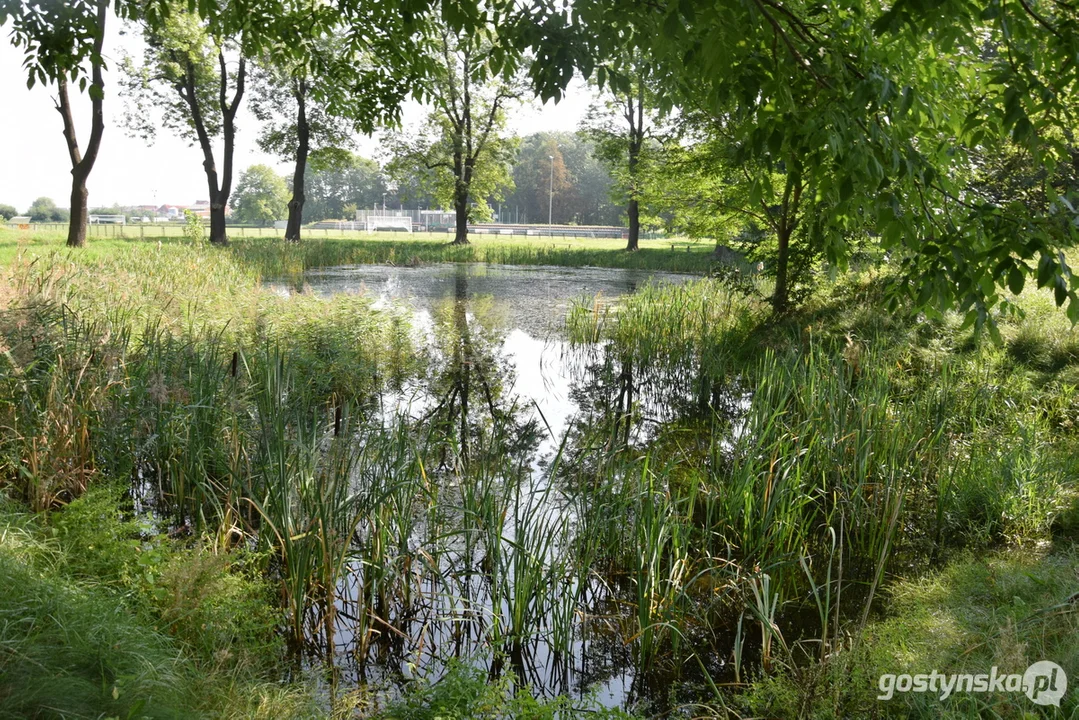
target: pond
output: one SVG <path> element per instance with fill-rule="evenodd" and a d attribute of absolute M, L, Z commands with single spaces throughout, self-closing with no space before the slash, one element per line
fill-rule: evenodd
<path fill-rule="evenodd" d="M 387 511 L 359 533 L 357 548 L 338 590 L 331 624 L 313 618 L 312 647 L 331 644 L 338 683 L 385 690 L 413 677 L 438 678 L 450 656 L 462 658 L 497 675 L 505 665 L 537 695 L 591 695 L 607 706 L 647 705 L 661 711 L 676 701 L 670 680 L 701 680 L 698 660 L 686 677 L 675 668 L 650 664 L 644 673 L 631 645 L 639 644 L 629 608 L 640 581 L 625 572 L 602 573 L 579 562 L 585 536 L 602 535 L 596 516 L 617 527 L 618 500 L 604 510 L 596 499 L 612 494 L 575 486 L 575 464 L 595 465 L 589 454 L 611 434 L 609 419 L 624 445 L 647 444 L 650 430 L 676 414 L 674 398 L 647 392 L 625 368 L 615 367 L 597 345 L 568 342 L 564 320 L 574 303 L 611 304 L 651 283 L 684 283 L 694 276 L 621 269 L 518 267 L 481 264 L 441 264 L 416 267 L 356 266 L 312 270 L 297 283 L 269 283 L 279 293 L 311 292 L 323 296 L 359 292 L 376 298 L 376 305 L 409 307 L 426 362 L 421 378 L 383 394 L 378 422 L 388 427 L 403 421 L 411 434 L 452 438 L 421 467 L 400 454 L 358 472 L 357 486 Z M 705 658 L 713 669 L 724 660 Z M 435 485 L 421 488 L 417 476 Z"/>
<path fill-rule="evenodd" d="M 437 343 L 435 316 L 453 303 L 465 311 L 470 322 L 477 323 L 494 336 L 495 347 L 488 349 L 501 361 L 512 386 L 504 390 L 510 401 L 537 409 L 549 430 L 537 459 L 549 453 L 580 409 L 580 398 L 573 387 L 588 370 L 589 353 L 573 352 L 564 336 L 564 318 L 575 302 L 612 303 L 650 283 L 681 284 L 697 277 L 689 274 L 612 268 L 580 268 L 496 265 L 480 263 L 445 263 L 412 267 L 365 265 L 323 268 L 308 271 L 298 283 L 269 283 L 279 294 L 306 291 L 326 297 L 341 293 L 370 295 L 377 298 L 376 307 L 404 304 L 413 311 L 413 323 L 429 348 Z M 385 399 L 394 406 L 407 405 L 419 413 L 431 399 L 428 386 L 423 384 Z"/>

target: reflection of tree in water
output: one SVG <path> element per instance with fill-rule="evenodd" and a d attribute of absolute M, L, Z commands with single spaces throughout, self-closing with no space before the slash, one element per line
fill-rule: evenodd
<path fill-rule="evenodd" d="M 421 421 L 457 448 L 461 462 L 466 465 L 474 459 L 476 445 L 496 428 L 504 439 L 516 440 L 510 448 L 514 455 L 534 451 L 539 441 L 535 419 L 524 417 L 525 413 L 507 393 L 514 380 L 513 367 L 501 350 L 508 330 L 491 297 L 469 297 L 467 266 L 458 265 L 455 273 L 453 297 L 434 309 L 434 349 L 428 384 L 429 391 L 437 402 Z M 442 463 L 447 462 L 444 445 Z"/>
<path fill-rule="evenodd" d="M 734 423 L 744 412 L 746 390 L 740 377 L 714 377 L 701 366 L 694 369 L 664 366 L 642 361 L 632 347 L 627 348 L 616 342 L 578 345 L 569 350 L 565 363 L 571 381 L 569 395 L 579 411 L 573 422 L 567 447 L 571 457 L 577 457 L 575 450 L 594 447 L 599 443 L 608 450 L 631 446 L 646 447 L 660 435 L 664 427 L 676 422 L 694 421 Z"/>

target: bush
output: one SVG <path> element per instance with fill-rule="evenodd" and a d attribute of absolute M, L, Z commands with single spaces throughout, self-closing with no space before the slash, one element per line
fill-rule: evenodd
<path fill-rule="evenodd" d="M 181 553 L 174 553 L 163 565 L 152 597 L 165 629 L 196 656 L 209 660 L 216 666 L 251 666 L 261 669 L 271 669 L 283 658 L 285 644 L 277 631 L 281 618 L 269 582 L 251 573 L 252 560 L 241 553 L 215 554 L 203 549 L 195 549 Z"/>

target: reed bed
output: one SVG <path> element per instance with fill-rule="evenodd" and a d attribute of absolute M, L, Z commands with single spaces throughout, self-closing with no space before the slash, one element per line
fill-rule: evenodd
<path fill-rule="evenodd" d="M 163 244 L 101 258 L 60 255 L 20 260 L 10 269 L 19 300 L 1 314 L 0 485 L 35 511 L 53 512 L 109 480 L 126 482 L 133 507 L 149 511 L 155 534 L 198 538 L 216 554 L 250 552 L 252 569 L 277 593 L 277 611 L 295 657 L 362 678 L 393 666 L 452 673 L 451 656 L 498 677 L 507 671 L 553 695 L 573 690 L 538 665 L 558 666 L 613 647 L 626 648 L 638 677 L 720 686 L 820 662 L 840 651 L 851 630 L 866 627 L 897 576 L 922 571 L 966 549 L 1045 537 L 1065 506 L 1077 466 L 1065 443 L 1078 402 L 1074 384 L 1016 373 L 1007 350 L 964 345 L 940 328 L 891 327 L 908 341 L 858 331 L 858 319 L 817 332 L 802 318 L 766 325 L 761 305 L 715 280 L 644 289 L 619 304 L 579 303 L 566 321 L 583 372 L 575 392 L 589 399 L 547 464 L 533 464 L 542 424 L 512 396 L 491 302 L 467 306 L 463 297 L 436 312 L 433 349 L 421 353 L 402 310 L 374 310 L 366 297 L 281 297 L 259 286 L 262 249 L 235 247 L 231 256 L 205 248 Z M 423 381 L 432 401 L 418 417 L 382 402 L 407 381 Z M 280 270 L 297 270 L 323 250 L 305 244 Z"/>
<path fill-rule="evenodd" d="M 659 653 L 677 653 L 677 638 L 698 629 L 714 634 L 734 625 L 744 607 L 761 630 L 756 660 L 767 668 L 778 646 L 790 666 L 796 666 L 795 649 L 819 658 L 827 655 L 841 623 L 866 624 L 890 578 L 926 568 L 959 549 L 1047 536 L 1053 519 L 1066 508 L 1074 480 L 1074 458 L 1060 434 L 1069 430 L 1060 410 L 1045 411 L 1044 402 L 1075 408 L 1075 390 L 1055 384 L 1043 392 L 1007 368 L 993 346 L 957 355 L 892 344 L 895 338 L 818 337 L 795 324 L 760 332 L 759 308 L 713 280 L 683 286 L 648 288 L 616 306 L 580 303 L 567 320 L 569 336 L 614 378 L 632 370 L 641 393 L 652 383 L 686 404 L 695 441 L 685 444 L 677 422 L 645 447 L 630 444 L 611 461 L 609 441 L 591 464 L 631 462 L 631 467 L 604 471 L 619 487 L 602 495 L 616 504 L 582 502 L 582 509 L 620 518 L 618 524 L 596 517 L 586 531 L 601 544 L 589 556 L 602 555 L 633 578 L 642 663 Z M 783 625 L 783 612 L 796 617 L 800 606 L 815 610 L 818 622 Z M 653 649 L 648 628 L 675 628 L 663 650 Z M 663 602 L 656 602 L 656 564 L 664 569 Z M 661 468 L 647 483 L 628 484 L 624 478 L 649 475 L 648 468 Z M 698 454 L 703 426 L 706 461 L 693 461 L 684 453 Z M 615 526 L 622 522 L 634 529 L 639 539 Z M 642 398 L 636 411 L 648 416 L 647 402 Z"/>
<path fill-rule="evenodd" d="M 515 265 L 545 265 L 575 267 L 590 266 L 695 273 L 706 273 L 713 265 L 712 244 L 681 241 L 678 250 L 673 250 L 669 241 L 643 241 L 641 250 L 632 253 L 624 251 L 624 241 L 612 240 L 529 238 L 504 239 L 474 236 L 469 245 L 456 246 L 443 239 L 411 239 L 391 238 L 369 239 L 329 239 L 314 237 L 296 245 L 279 240 L 235 239 L 228 250 L 244 265 L 256 269 L 265 277 L 295 277 L 312 268 L 359 264 L 414 265 L 418 263 L 485 263 Z"/>

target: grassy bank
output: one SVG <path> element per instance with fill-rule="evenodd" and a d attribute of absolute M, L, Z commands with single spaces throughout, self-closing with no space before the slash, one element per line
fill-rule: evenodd
<path fill-rule="evenodd" d="M 685 419 L 651 444 L 653 460 L 668 456 L 678 469 L 666 473 L 668 535 L 694 534 L 696 554 L 681 550 L 685 577 L 697 578 L 716 562 L 737 562 L 744 604 L 733 652 L 735 683 L 717 695 L 713 711 L 724 716 L 809 717 L 925 716 L 1023 717 L 1035 707 L 1020 693 L 960 694 L 943 703 L 931 694 L 900 693 L 888 702 L 876 700 L 882 673 L 941 673 L 1019 672 L 1037 660 L 1052 659 L 1072 674 L 1078 671 L 1072 639 L 1079 614 L 1074 599 L 1079 401 L 1079 335 L 1044 293 L 1029 291 L 1017 299 L 1028 314 L 1000 318 L 1003 345 L 974 337 L 953 315 L 934 322 L 885 312 L 877 276 L 868 273 L 822 291 L 800 311 L 780 322 L 711 281 L 645 291 L 613 307 L 583 304 L 569 316 L 568 333 L 581 342 L 608 341 L 603 359 L 613 379 L 632 372 L 639 388 L 683 399 Z M 663 624 L 686 631 L 708 610 L 684 590 L 691 582 L 666 583 Z M 761 662 L 744 674 L 737 672 L 744 648 L 754 646 Z M 1077 708 L 1074 692 L 1064 698 L 1065 716 Z M 753 388 L 752 399 L 742 405 L 744 388 Z"/>
<path fill-rule="evenodd" d="M 1023 674 L 1032 663 L 1051 659 L 1071 675 L 1079 664 L 1075 634 L 1079 629 L 1079 610 L 1076 606 L 1075 579 L 1079 570 L 1079 553 L 1073 543 L 1075 527 L 1063 543 L 1044 547 L 1020 546 L 983 555 L 962 555 L 941 569 L 917 578 L 896 581 L 889 586 L 883 618 L 860 628 L 826 661 L 810 665 L 788 665 L 756 681 L 746 693 L 727 706 L 733 715 L 832 718 L 871 717 L 964 718 L 986 717 L 1009 718 L 1048 716 L 1071 717 L 1077 709 L 1074 690 L 1064 697 L 1060 712 L 1053 706 L 1036 707 L 1022 692 L 992 692 L 979 695 L 967 692 L 887 692 L 889 682 L 882 687 L 880 679 L 884 674 L 988 674 L 994 666 L 1000 674 Z"/>
<path fill-rule="evenodd" d="M 384 233 L 364 234 L 346 238 L 320 237 L 316 233 L 299 244 L 289 244 L 275 238 L 233 237 L 228 251 L 242 264 L 265 277 L 282 277 L 299 274 L 310 268 L 352 264 L 403 264 L 453 262 L 482 262 L 499 264 L 614 267 L 701 273 L 709 270 L 714 243 L 682 239 L 664 240 L 642 240 L 640 251 L 632 253 L 624 251 L 625 240 L 613 239 L 519 237 L 509 238 L 487 235 L 473 235 L 468 246 L 453 246 L 446 235 Z M 8 262 L 19 253 L 36 255 L 62 249 L 65 237 L 55 232 L 18 231 L 0 228 L 0 264 Z M 183 244 L 185 239 L 173 236 L 159 238 L 149 237 L 132 239 L 92 238 L 87 247 L 89 255 L 107 255 L 124 248 L 146 243 Z"/>
<path fill-rule="evenodd" d="M 0 580 L 5 588 L 0 604 L 0 641 L 5 649 L 0 662 L 0 717 L 264 717 L 314 717 L 319 714 L 303 686 L 288 688 L 272 681 L 270 671 L 283 657 L 283 647 L 275 632 L 276 619 L 268 586 L 245 569 L 251 561 L 240 553 L 220 556 L 197 544 L 193 546 L 145 536 L 145 529 L 122 511 L 122 489 L 99 486 L 51 516 L 32 514 L 6 498 L 0 506 Z"/>

